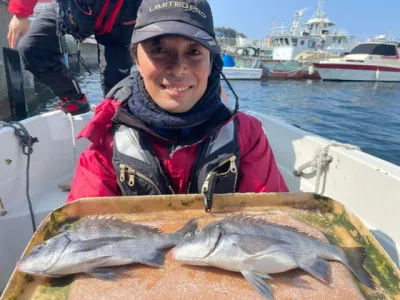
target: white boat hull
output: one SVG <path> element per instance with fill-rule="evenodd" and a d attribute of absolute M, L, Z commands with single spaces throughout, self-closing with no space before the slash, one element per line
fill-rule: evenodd
<path fill-rule="evenodd" d="M 332 68 L 325 68 L 322 66 L 316 68 L 319 73 L 322 80 L 341 81 L 381 81 L 396 82 L 400 82 L 400 69 L 397 71 L 383 71 L 378 68 L 375 70 L 346 69 Z"/>
<path fill-rule="evenodd" d="M 223 67 L 223 72 L 227 79 L 230 80 L 260 80 L 262 75 L 262 69 L 260 68 L 249 68 L 229 67 Z"/>
<path fill-rule="evenodd" d="M 394 261 L 399 267 L 400 239 L 400 223 L 398 215 L 400 208 L 400 167 L 359 151 L 353 151 L 333 148 L 328 152 L 334 158 L 321 182 L 321 186 L 318 192 L 339 201 L 348 209 L 355 213 L 371 231 Z M 34 144 L 30 170 L 30 192 L 37 226 L 48 213 L 65 203 L 67 194 L 58 188 L 58 184 L 73 176 L 75 164 L 74 151 L 70 122 L 63 112 L 57 111 L 30 118 L 22 122 L 32 136 L 38 137 L 39 143 Z M 6 284 L 16 263 L 32 235 L 32 227 L 25 193 L 26 159 L 12 129 L 0 127 L 0 196 L 7 212 L 4 216 L 0 216 L 0 291 Z M 327 140 L 268 116 L 253 113 L 261 120 L 281 171 L 291 191 L 313 192 L 315 188 L 315 177 L 312 173 L 304 177 L 295 177 L 292 172 L 301 165 L 311 160 L 318 149 L 328 144 Z M 74 117 L 75 127 L 75 137 L 91 117 L 92 113 Z M 80 153 L 88 143 L 84 140 L 78 140 L 76 146 L 76 156 Z M 8 159 L 12 160 L 10 164 L 3 163 Z"/>
<path fill-rule="evenodd" d="M 55 111 L 27 119 L 21 122 L 27 129 L 30 135 L 38 138 L 39 142 L 34 144 L 29 170 L 30 186 L 30 195 L 37 226 L 51 211 L 65 203 L 68 194 L 60 190 L 57 185 L 73 176 L 75 165 L 75 159 L 71 126 L 66 114 L 60 111 Z M 0 197 L 6 211 L 5 215 L 0 215 L 0 292 L 4 287 L 12 271 L 31 237 L 33 232 L 26 194 L 26 167 L 27 157 L 22 154 L 21 147 L 11 127 L 0 128 Z M 91 118 L 94 113 L 89 113 L 74 117 L 75 137 Z M 86 140 L 78 140 L 76 144 L 76 156 L 89 144 Z"/>

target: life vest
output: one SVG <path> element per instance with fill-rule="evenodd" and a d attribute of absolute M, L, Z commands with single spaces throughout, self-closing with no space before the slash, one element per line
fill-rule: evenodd
<path fill-rule="evenodd" d="M 111 32 L 117 19 L 120 18 L 123 25 L 129 25 L 133 26 L 135 22 L 137 9 L 141 1 L 137 0 L 131 0 L 127 1 L 121 0 L 58 0 L 60 7 L 60 17 L 66 24 L 71 34 L 78 39 L 83 39 L 88 37 L 93 34 L 100 35 Z M 121 13 L 121 9 L 124 4 L 124 13 Z"/>
<path fill-rule="evenodd" d="M 113 163 L 119 187 L 122 195 L 147 195 L 170 194 L 174 193 L 170 183 L 170 179 L 164 172 L 158 159 L 154 149 L 148 139 L 147 135 L 133 128 L 119 124 L 114 124 L 113 137 L 114 141 L 113 156 Z M 203 193 L 206 210 L 211 210 L 213 193 L 232 193 L 237 191 L 240 158 L 238 138 L 238 125 L 235 117 L 213 134 L 200 142 L 191 174 L 187 193 Z M 107 97 L 123 102 L 130 98 L 132 90 L 128 76 L 110 91 Z"/>

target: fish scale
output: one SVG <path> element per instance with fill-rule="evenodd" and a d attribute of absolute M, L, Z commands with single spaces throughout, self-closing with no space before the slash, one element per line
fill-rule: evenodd
<path fill-rule="evenodd" d="M 165 234 L 156 228 L 144 225 L 127 222 L 111 217 L 97 216 L 83 219 L 74 226 L 66 226 L 62 232 L 46 241 L 35 246 L 29 254 L 21 259 L 16 265 L 19 270 L 28 274 L 55 277 L 83 272 L 98 278 L 109 279 L 115 279 L 114 270 L 107 268 L 134 263 L 139 263 L 155 267 L 162 267 L 165 259 L 165 250 L 175 245 L 189 232 L 196 230 L 198 224 L 193 220 L 189 220 L 177 233 Z"/>
<path fill-rule="evenodd" d="M 322 242 L 292 227 L 268 222 L 262 219 L 244 216 L 235 216 L 213 222 L 194 232 L 187 233 L 185 237 L 173 250 L 173 259 L 192 265 L 212 266 L 227 270 L 241 273 L 246 278 L 256 291 L 268 299 L 273 299 L 273 288 L 264 280 L 270 278 L 270 274 L 284 272 L 296 268 L 300 268 L 327 284 L 331 278 L 331 272 L 328 260 L 339 261 L 349 269 L 362 283 L 371 288 L 376 288 L 370 274 L 362 266 L 365 256 L 364 248 L 357 248 L 343 249 L 334 245 Z"/>

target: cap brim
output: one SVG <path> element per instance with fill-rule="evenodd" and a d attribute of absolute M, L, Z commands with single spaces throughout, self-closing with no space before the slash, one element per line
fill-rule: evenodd
<path fill-rule="evenodd" d="M 206 48 L 211 52 L 217 54 L 221 52 L 220 48 L 214 37 L 213 37 L 203 30 L 195 26 L 186 23 L 174 21 L 162 21 L 140 28 L 134 29 L 131 42 L 134 43 L 139 43 L 148 39 L 151 38 L 163 35 L 181 35 L 193 40 L 197 42 Z"/>

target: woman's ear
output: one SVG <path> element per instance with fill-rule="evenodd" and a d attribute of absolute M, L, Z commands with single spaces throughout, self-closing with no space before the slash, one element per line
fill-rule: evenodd
<path fill-rule="evenodd" d="M 140 74 L 141 72 L 141 68 L 139 63 L 138 62 L 137 56 L 135 54 L 133 57 L 133 60 L 135 64 L 136 68 L 139 72 Z"/>
<path fill-rule="evenodd" d="M 136 65 L 136 69 L 137 69 L 139 73 L 141 73 L 141 69 L 140 65 L 136 62 L 135 61 Z"/>

